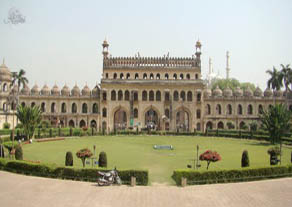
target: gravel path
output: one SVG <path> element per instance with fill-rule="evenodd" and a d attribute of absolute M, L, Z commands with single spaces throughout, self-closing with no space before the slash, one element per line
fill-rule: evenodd
<path fill-rule="evenodd" d="M 25 176 L 2 171 L 0 171 L 0 206 L 43 207 L 67 207 L 79 207 L 83 206 L 90 207 L 94 206 L 103 207 L 113 206 L 116 207 L 146 207 L 159 206 L 163 207 L 202 206 L 229 206 L 243 206 L 260 207 L 258 206 L 268 207 L 275 206 L 279 207 L 286 206 L 292 206 L 292 178 L 287 178 L 263 181 L 226 184 L 220 184 L 182 187 L 160 185 L 139 187 L 120 186 L 106 187 L 97 187 L 95 183 L 81 182 Z"/>

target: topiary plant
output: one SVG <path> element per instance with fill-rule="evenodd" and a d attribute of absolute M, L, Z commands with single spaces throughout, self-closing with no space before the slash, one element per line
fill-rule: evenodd
<path fill-rule="evenodd" d="M 215 151 L 207 150 L 207 151 L 201 154 L 199 158 L 202 161 L 207 161 L 207 171 L 211 162 L 216 162 L 221 160 L 222 159 L 220 155 Z"/>
<path fill-rule="evenodd" d="M 93 154 L 92 153 L 88 148 L 84 148 L 84 149 L 79 150 L 76 154 L 77 157 L 81 159 L 83 166 L 84 168 L 85 166 L 85 162 L 86 158 L 90 158 Z"/>
<path fill-rule="evenodd" d="M 99 155 L 99 159 L 98 164 L 99 162 L 99 167 L 105 167 L 106 169 L 107 165 L 107 156 L 105 152 L 101 152 Z"/>
<path fill-rule="evenodd" d="M 65 166 L 73 166 L 73 157 L 72 152 L 68 151 L 66 154 L 65 161 Z"/>
<path fill-rule="evenodd" d="M 18 160 L 23 160 L 23 151 L 21 145 L 18 145 L 15 150 L 15 159 Z"/>
<path fill-rule="evenodd" d="M 3 145 L 0 144 L 0 157 L 4 158 L 5 156 L 4 149 Z M 291 155 L 292 155 L 292 154 L 291 153 Z"/>
<path fill-rule="evenodd" d="M 249 158 L 248 151 L 246 150 L 244 150 L 242 154 L 241 165 L 241 167 L 249 167 Z"/>

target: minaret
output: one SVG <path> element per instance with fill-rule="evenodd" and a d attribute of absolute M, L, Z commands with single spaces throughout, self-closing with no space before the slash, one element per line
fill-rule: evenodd
<path fill-rule="evenodd" d="M 230 65 L 229 67 L 230 63 L 229 56 L 230 58 L 229 53 L 229 51 L 227 51 L 226 54 L 226 79 L 229 79 L 230 77 Z"/>
<path fill-rule="evenodd" d="M 210 76 L 213 72 L 213 68 L 212 61 L 211 57 L 209 57 L 209 74 Z"/>
<path fill-rule="evenodd" d="M 108 53 L 109 55 L 108 49 L 109 45 L 106 39 L 103 41 L 102 48 L 103 46 L 103 52 L 102 53 L 104 57 L 104 59 L 108 58 Z"/>

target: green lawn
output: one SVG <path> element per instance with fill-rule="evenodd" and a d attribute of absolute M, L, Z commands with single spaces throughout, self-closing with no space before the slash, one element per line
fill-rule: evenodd
<path fill-rule="evenodd" d="M 61 141 L 55 141 L 29 144 L 23 146 L 24 154 L 24 158 L 30 160 L 38 160 L 47 163 L 55 163 L 58 165 L 64 165 L 65 161 L 65 155 L 67 151 L 72 151 L 74 160 L 74 166 L 82 167 L 81 160 L 74 156 L 79 149 L 87 147 L 93 151 L 93 145 L 96 145 L 96 155 L 98 156 L 99 152 L 104 151 L 107 153 L 108 163 L 108 168 L 112 168 L 115 166 L 119 169 L 149 169 L 150 182 L 159 183 L 174 183 L 171 178 L 172 173 L 174 169 L 181 169 L 186 168 L 187 164 L 193 164 L 193 160 L 196 155 L 196 145 L 199 144 L 200 148 L 199 154 L 209 149 L 217 151 L 221 155 L 222 160 L 216 163 L 211 163 L 209 170 L 220 169 L 229 169 L 240 168 L 242 151 L 246 149 L 249 153 L 250 163 L 251 167 L 269 166 L 269 157 L 266 150 L 271 147 L 269 143 L 250 140 L 244 140 L 225 138 L 202 137 L 180 136 L 150 136 L 142 135 L 140 136 L 103 136 L 93 137 L 71 138 Z M 292 147 L 284 147 L 283 150 L 282 165 L 290 163 Z M 154 150 L 152 146 L 156 144 L 167 145 L 172 145 L 175 150 Z M 206 163 L 202 161 L 200 170 L 206 170 Z"/>

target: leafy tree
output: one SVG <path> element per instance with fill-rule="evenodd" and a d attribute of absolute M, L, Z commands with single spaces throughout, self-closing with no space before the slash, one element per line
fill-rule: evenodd
<path fill-rule="evenodd" d="M 17 108 L 17 110 L 16 115 L 18 119 L 22 124 L 24 133 L 27 137 L 29 139 L 33 138 L 35 130 L 35 129 L 38 125 L 40 122 L 42 117 L 41 116 L 42 112 L 38 106 L 30 107 L 19 105 Z"/>
<path fill-rule="evenodd" d="M 28 85 L 28 80 L 25 76 L 26 72 L 22 69 L 19 69 L 21 70 L 17 73 L 18 72 L 12 72 L 12 85 L 13 85 L 17 82 L 18 87 L 18 91 L 20 90 L 20 86 L 23 85 L 24 87 L 27 83 Z"/>
<path fill-rule="evenodd" d="M 214 152 L 210 150 L 208 150 L 206 151 L 200 155 L 199 159 L 202 161 L 207 161 L 207 171 L 211 162 L 216 162 L 221 160 L 221 156 L 215 151 Z"/>
<path fill-rule="evenodd" d="M 83 166 L 84 168 L 85 166 L 85 162 L 86 158 L 90 158 L 93 154 L 88 148 L 84 148 L 84 149 L 79 150 L 76 154 L 77 157 L 81 159 Z"/>
<path fill-rule="evenodd" d="M 285 66 L 282 64 L 281 63 L 282 71 L 281 69 L 281 74 L 285 89 L 286 92 L 291 91 L 289 87 L 289 83 L 290 85 L 292 82 L 292 71 L 289 64 Z"/>
<path fill-rule="evenodd" d="M 241 167 L 249 167 L 249 158 L 248 151 L 246 150 L 244 150 L 242 154 L 241 165 Z"/>
<path fill-rule="evenodd" d="M 273 89 L 274 91 L 276 90 L 280 90 L 283 85 L 282 81 L 283 79 L 283 74 L 274 67 L 273 66 L 273 70 L 267 70 L 266 73 L 267 73 L 271 76 L 267 83 L 268 87 Z"/>
<path fill-rule="evenodd" d="M 212 89 L 214 90 L 217 86 L 222 90 L 223 90 L 228 87 L 233 91 L 235 91 L 236 88 L 239 87 L 244 90 L 248 88 L 249 88 L 253 91 L 255 91 L 256 88 L 254 84 L 249 82 L 241 83 L 236 79 L 232 78 L 234 79 L 219 79 L 212 83 Z"/>
<path fill-rule="evenodd" d="M 255 91 L 256 88 L 254 84 L 253 83 L 245 82 L 240 84 L 240 88 L 243 90 L 246 90 L 248 88 L 252 90 L 253 91 Z"/>

